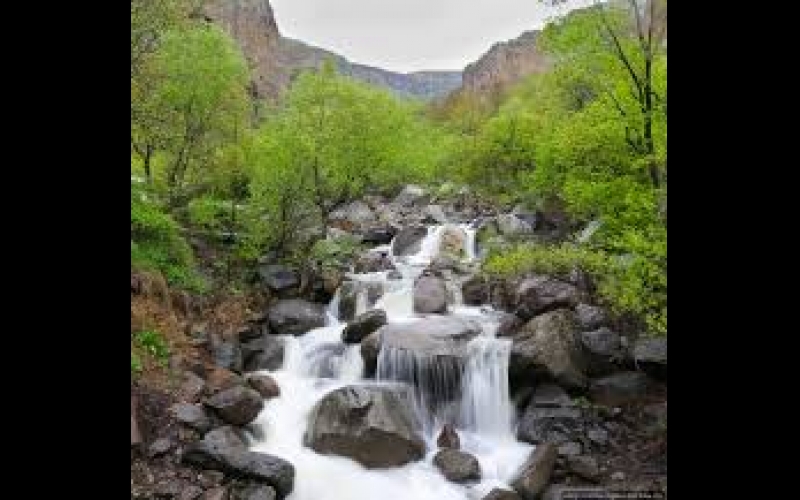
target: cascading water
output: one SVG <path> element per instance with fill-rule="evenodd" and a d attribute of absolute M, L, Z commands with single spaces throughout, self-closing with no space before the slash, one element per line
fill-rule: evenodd
<path fill-rule="evenodd" d="M 252 449 L 279 456 L 294 464 L 296 470 L 295 487 L 288 500 L 374 500 L 377 494 L 384 500 L 479 500 L 495 486 L 505 487 L 533 447 L 515 440 L 512 404 L 509 399 L 508 378 L 509 341 L 495 338 L 496 321 L 490 309 L 463 305 L 455 292 L 447 317 L 458 318 L 476 325 L 474 338 L 464 339 L 450 350 L 448 338 L 442 340 L 443 351 L 416 352 L 384 344 L 379 355 L 376 382 L 362 380 L 363 364 L 358 345 L 345 345 L 340 338 L 345 325 L 337 319 L 342 296 L 339 290 L 328 307 L 328 324 L 298 337 L 286 337 L 283 368 L 270 373 L 281 388 L 281 396 L 268 401 L 254 424 L 262 426 L 264 439 L 251 442 Z M 412 388 L 417 416 L 423 424 L 423 436 L 428 444 L 428 453 L 424 460 L 396 468 L 368 470 L 349 458 L 319 454 L 301 444 L 308 416 L 314 405 L 328 392 L 355 382 L 366 383 L 405 382 Z M 350 279 L 367 286 L 356 288 L 355 315 L 373 308 L 386 310 L 389 324 L 410 324 L 423 319 L 413 312 L 413 284 L 438 253 L 441 239 L 447 226 L 430 227 L 416 254 L 392 259 L 397 271 L 349 275 Z M 432 465 L 436 438 L 445 422 L 454 425 L 461 438 L 461 449 L 477 457 L 481 466 L 482 478 L 479 484 L 461 485 L 450 482 Z M 475 260 L 475 230 L 461 224 L 464 235 L 464 261 Z M 368 286 L 380 284 L 382 294 L 373 305 L 367 293 Z M 391 244 L 377 249 L 391 254 Z"/>

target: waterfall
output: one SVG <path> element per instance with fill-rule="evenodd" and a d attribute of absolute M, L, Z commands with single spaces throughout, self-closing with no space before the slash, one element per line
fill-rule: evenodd
<path fill-rule="evenodd" d="M 422 461 L 390 469 L 368 470 L 348 458 L 319 454 L 302 445 L 308 415 L 315 404 L 329 392 L 353 382 L 365 383 L 359 344 L 347 345 L 340 340 L 346 323 L 338 319 L 343 297 L 340 287 L 327 307 L 327 325 L 297 337 L 284 337 L 284 363 L 280 370 L 269 372 L 281 388 L 281 396 L 266 401 L 264 409 L 254 423 L 262 427 L 263 437 L 251 444 L 253 450 L 273 454 L 289 460 L 296 468 L 295 489 L 286 500 L 373 500 L 379 491 L 382 500 L 469 500 L 482 498 L 493 486 L 508 487 L 511 476 L 528 455 L 532 446 L 514 440 L 513 407 L 509 399 L 508 376 L 510 341 L 495 338 L 496 320 L 490 308 L 464 306 L 460 296 L 460 284 L 449 279 L 447 285 L 453 304 L 449 318 L 464 318 L 475 323 L 474 338 L 453 343 L 442 342 L 443 349 L 419 352 L 384 343 L 379 353 L 375 383 L 403 383 L 411 388 L 415 415 L 419 417 L 429 453 Z M 386 272 L 347 275 L 356 282 L 355 315 L 374 308 L 385 309 L 390 325 L 412 324 L 423 319 L 413 312 L 413 286 L 415 280 L 437 255 L 444 229 L 455 225 L 430 226 L 416 254 L 392 259 L 397 271 L 391 280 Z M 460 435 L 463 450 L 474 455 L 481 465 L 482 478 L 479 484 L 463 485 L 447 481 L 431 463 L 436 448 L 435 439 L 444 424 L 452 424 Z M 459 224 L 465 235 L 463 243 L 465 261 L 475 260 L 475 230 Z M 377 283 L 384 290 L 376 302 L 367 291 Z M 391 250 L 391 244 L 380 246 L 383 251 Z"/>

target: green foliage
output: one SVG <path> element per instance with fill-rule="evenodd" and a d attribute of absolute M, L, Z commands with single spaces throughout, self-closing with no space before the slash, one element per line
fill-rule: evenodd
<path fill-rule="evenodd" d="M 169 357 L 170 351 L 166 341 L 160 333 L 154 330 L 144 330 L 137 332 L 134 336 L 134 341 L 149 355 L 163 364 L 166 364 Z M 132 366 L 133 364 L 133 355 L 132 357 Z"/>
<path fill-rule="evenodd" d="M 593 278 L 597 285 L 599 296 L 610 309 L 618 315 L 630 314 L 643 318 L 652 334 L 666 333 L 667 304 L 666 261 L 666 234 L 642 234 L 635 231 L 626 231 L 624 241 L 619 242 L 618 247 L 636 253 L 614 254 L 606 251 L 565 244 L 552 246 L 525 244 L 515 246 L 511 249 L 491 254 L 484 266 L 484 270 L 491 275 L 507 278 L 532 273 L 538 273 L 566 277 L 572 270 L 579 269 Z"/>
<path fill-rule="evenodd" d="M 260 243 L 275 248 L 307 248 L 322 235 L 320 230 L 327 214 L 335 206 L 363 195 L 369 190 L 391 191 L 408 182 L 425 182 L 434 178 L 436 166 L 447 152 L 440 146 L 446 141 L 446 134 L 422 118 L 418 105 L 401 101 L 384 91 L 339 75 L 328 65 L 318 72 L 306 72 L 299 75 L 288 92 L 284 106 L 275 112 L 248 142 L 243 153 L 251 175 L 250 191 L 255 211 L 247 216 L 252 233 L 261 232 Z"/>
<path fill-rule="evenodd" d="M 203 291 L 205 287 L 203 280 L 194 271 L 194 261 L 191 249 L 181 234 L 180 226 L 149 198 L 142 198 L 147 196 L 146 192 L 140 189 L 132 188 L 131 195 L 131 267 L 162 272 L 169 283 L 197 291 Z"/>
<path fill-rule="evenodd" d="M 309 254 L 309 260 L 315 264 L 319 269 L 329 269 L 340 268 L 345 263 L 352 261 L 364 248 L 357 239 L 351 236 L 345 236 L 332 239 L 323 239 L 319 240 L 313 245 Z"/>
<path fill-rule="evenodd" d="M 222 200 L 206 195 L 191 200 L 188 205 L 188 215 L 190 223 L 194 226 L 209 230 L 219 230 L 225 228 L 231 217 L 231 209 L 229 201 Z"/>

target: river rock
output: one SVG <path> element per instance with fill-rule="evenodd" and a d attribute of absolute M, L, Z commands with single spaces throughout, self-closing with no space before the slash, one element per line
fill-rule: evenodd
<path fill-rule="evenodd" d="M 437 446 L 440 448 L 446 448 L 458 450 L 460 447 L 460 440 L 457 432 L 453 426 L 449 423 L 444 425 L 437 439 Z"/>
<path fill-rule="evenodd" d="M 621 405 L 639 400 L 652 390 L 654 386 L 653 381 L 645 373 L 632 371 L 626 372 L 619 372 L 599 379 L 593 380 L 589 389 L 589 393 L 592 401 L 608 406 L 616 406 Z"/>
<path fill-rule="evenodd" d="M 226 340 L 221 340 L 212 336 L 211 349 L 213 358 L 216 365 L 223 368 L 237 373 L 241 373 L 243 369 L 243 354 L 240 346 L 238 342 L 232 339 Z"/>
<path fill-rule="evenodd" d="M 240 426 L 247 425 L 255 419 L 263 408 L 264 404 L 261 395 L 251 388 L 242 386 L 236 386 L 216 394 L 206 401 L 206 405 L 214 410 L 222 420 L 231 424 Z"/>
<path fill-rule="evenodd" d="M 539 496 L 548 485 L 557 457 L 557 450 L 551 443 L 544 443 L 537 446 L 523 465 L 512 483 L 513 488 L 517 491 L 524 500 L 537 500 Z"/>
<path fill-rule="evenodd" d="M 580 409 L 573 407 L 540 407 L 530 404 L 525 411 L 520 419 L 517 430 L 517 439 L 533 444 L 548 442 L 558 445 L 562 444 L 582 432 L 584 423 Z"/>
<path fill-rule="evenodd" d="M 284 343 L 283 339 L 270 335 L 265 335 L 249 342 L 243 343 L 241 345 L 244 363 L 243 364 L 245 371 L 251 371 L 268 370 L 273 371 L 279 369 L 283 365 L 284 355 Z"/>
<path fill-rule="evenodd" d="M 212 428 L 212 422 L 208 415 L 202 407 L 198 405 L 185 403 L 178 403 L 170 407 L 170 411 L 177 421 L 191 428 L 203 433 Z"/>
<path fill-rule="evenodd" d="M 275 500 L 276 496 L 276 492 L 272 487 L 264 485 L 250 484 L 235 489 L 232 493 L 231 500 Z"/>
<path fill-rule="evenodd" d="M 188 445 L 182 456 L 182 460 L 186 463 L 200 467 L 216 469 L 238 477 L 250 478 L 265 483 L 274 488 L 279 499 L 283 499 L 291 493 L 294 485 L 295 469 L 292 464 L 278 457 L 248 450 L 237 446 L 224 447 L 210 445 L 205 439 Z"/>
<path fill-rule="evenodd" d="M 372 307 L 383 294 L 384 292 L 383 284 L 380 282 L 352 280 L 354 281 L 345 281 L 340 288 L 338 302 L 338 319 L 342 321 L 350 321 L 354 319 L 357 314 L 364 312 L 358 310 L 359 296 L 363 302 L 365 308 Z"/>
<path fill-rule="evenodd" d="M 351 344 L 359 343 L 367 336 L 374 332 L 381 327 L 387 324 L 387 315 L 385 311 L 381 309 L 374 309 L 361 314 L 345 327 L 342 334 L 342 338 L 343 342 Z"/>
<path fill-rule="evenodd" d="M 269 322 L 271 330 L 279 335 L 301 335 L 307 333 L 309 330 L 325 326 L 326 320 L 325 307 L 319 304 L 312 303 L 301 299 L 285 299 L 279 301 L 269 309 Z"/>
<path fill-rule="evenodd" d="M 190 371 L 183 371 L 183 380 L 178 390 L 177 398 L 180 401 L 191 403 L 195 403 L 199 401 L 205 391 L 206 383 L 201 377 Z"/>
<path fill-rule="evenodd" d="M 233 387 L 246 385 L 246 382 L 243 377 L 229 370 L 216 366 L 211 370 L 210 370 L 206 378 L 206 394 L 210 396 Z"/>
<path fill-rule="evenodd" d="M 585 388 L 587 383 L 584 366 L 585 362 L 577 336 L 573 311 L 561 309 L 539 315 L 532 319 L 511 336 L 512 344 L 509 370 L 512 376 L 528 380 L 534 380 L 543 376 L 569 388 Z"/>
<path fill-rule="evenodd" d="M 448 219 L 441 205 L 433 204 L 427 206 L 424 211 L 424 217 L 423 222 L 430 224 L 445 224 Z"/>
<path fill-rule="evenodd" d="M 363 231 L 362 238 L 363 243 L 370 246 L 375 245 L 382 245 L 390 243 L 397 233 L 397 230 L 391 226 L 387 225 L 385 226 L 378 226 L 369 228 Z"/>
<path fill-rule="evenodd" d="M 583 331 L 596 330 L 607 325 L 609 320 L 607 312 L 601 307 L 580 303 L 575 307 L 576 317 L 579 326 Z"/>
<path fill-rule="evenodd" d="M 465 280 L 462 284 L 462 293 L 464 304 L 475 306 L 483 305 L 489 301 L 489 286 L 486 278 L 479 275 L 475 275 Z"/>
<path fill-rule="evenodd" d="M 441 278 L 433 276 L 422 276 L 414 283 L 413 294 L 413 306 L 414 312 L 426 314 L 427 313 L 445 313 L 447 310 L 447 291 L 445 281 Z"/>
<path fill-rule="evenodd" d="M 572 308 L 578 304 L 580 294 L 577 288 L 572 284 L 557 280 L 548 276 L 536 276 L 522 280 L 515 290 L 515 313 L 525 321 L 545 312 L 560 308 Z"/>
<path fill-rule="evenodd" d="M 418 253 L 421 249 L 422 240 L 428 235 L 428 229 L 424 226 L 411 226 L 405 227 L 399 231 L 393 239 L 391 251 L 394 256 L 401 257 L 412 255 Z"/>
<path fill-rule="evenodd" d="M 517 214 L 502 214 L 497 217 L 497 224 L 499 232 L 504 236 L 513 237 L 533 233 L 534 225 L 524 219 Z"/>
<path fill-rule="evenodd" d="M 579 337 L 585 353 L 587 374 L 591 376 L 598 376 L 607 375 L 613 372 L 616 368 L 615 363 L 623 360 L 624 353 L 620 336 L 606 327 L 601 327 L 600 329 L 593 331 L 581 333 Z"/>
<path fill-rule="evenodd" d="M 199 500 L 230 500 L 228 494 L 227 488 L 223 487 L 215 487 L 205 491 Z"/>
<path fill-rule="evenodd" d="M 663 380 L 667 379 L 667 337 L 659 337 L 655 338 L 640 339 L 634 344 L 633 351 L 633 357 L 638 367 L 639 367 L 649 374 L 659 379 Z"/>
<path fill-rule="evenodd" d="M 276 381 L 271 376 L 264 374 L 254 374 L 247 377 L 248 384 L 266 400 L 281 396 L 280 395 L 280 389 Z"/>
<path fill-rule="evenodd" d="M 467 236 L 466 232 L 458 226 L 452 225 L 445 225 L 439 234 L 439 243 L 438 254 L 445 255 L 457 260 L 462 259 L 466 256 L 467 252 L 466 246 Z"/>
<path fill-rule="evenodd" d="M 481 500 L 521 500 L 521 497 L 515 492 L 511 490 L 507 490 L 499 488 L 494 488 Z"/>
<path fill-rule="evenodd" d="M 363 339 L 361 343 L 360 352 L 364 365 L 364 373 L 366 377 L 373 377 L 375 374 L 377 366 L 377 362 L 381 347 L 381 336 L 378 330 Z"/>
<path fill-rule="evenodd" d="M 299 289 L 300 285 L 300 277 L 297 272 L 283 265 L 277 264 L 267 264 L 259 267 L 258 272 L 265 286 L 272 292 L 281 297 L 289 297 L 295 295 Z"/>
<path fill-rule="evenodd" d="M 433 463 L 449 481 L 458 482 L 476 481 L 480 479 L 481 475 L 480 465 L 475 457 L 467 453 L 453 449 L 442 449 L 434 456 Z"/>
<path fill-rule="evenodd" d="M 371 273 L 390 270 L 394 269 L 394 265 L 388 255 L 375 251 L 368 251 L 358 257 L 354 264 L 354 271 L 360 274 L 367 273 Z"/>
<path fill-rule="evenodd" d="M 368 468 L 379 468 L 399 466 L 421 459 L 425 452 L 424 442 L 417 430 L 417 424 L 411 411 L 410 394 L 402 388 L 369 386 L 349 386 L 333 391 L 322 398 L 313 409 L 309 417 L 307 430 L 303 443 L 319 453 L 326 453 L 348 457 Z"/>

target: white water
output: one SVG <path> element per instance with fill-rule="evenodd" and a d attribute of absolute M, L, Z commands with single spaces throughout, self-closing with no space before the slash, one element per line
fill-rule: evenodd
<path fill-rule="evenodd" d="M 268 401 L 254 424 L 262 426 L 264 439 L 250 443 L 253 450 L 272 454 L 290 461 L 296 469 L 294 489 L 288 500 L 479 500 L 495 486 L 507 487 L 512 476 L 533 448 L 514 439 L 513 411 L 508 392 L 508 371 L 509 341 L 493 338 L 497 324 L 490 309 L 463 306 L 456 293 L 456 304 L 449 306 L 451 314 L 470 318 L 482 325 L 483 333 L 468 343 L 461 371 L 461 384 L 454 390 L 445 388 L 449 402 L 436 412 L 419 387 L 414 387 L 421 422 L 426 422 L 424 436 L 427 446 L 427 454 L 424 460 L 396 468 L 371 470 L 347 458 L 319 454 L 301 445 L 308 415 L 313 407 L 326 393 L 351 383 L 382 383 L 362 380 L 363 364 L 358 344 L 347 346 L 340 341 L 345 324 L 336 319 L 340 297 L 337 291 L 328 309 L 328 325 L 311 331 L 301 337 L 285 337 L 285 359 L 282 369 L 270 373 L 281 388 L 281 396 Z M 436 255 L 443 226 L 431 227 L 417 254 L 404 258 L 392 258 L 401 275 L 400 279 L 388 279 L 387 272 L 350 275 L 351 280 L 382 283 L 385 292 L 372 308 L 385 309 L 390 323 L 419 321 L 412 308 L 413 282 Z M 479 484 L 461 485 L 449 482 L 431 463 L 437 450 L 435 442 L 442 425 L 449 422 L 454 425 L 460 437 L 461 449 L 476 456 L 481 466 L 482 479 Z M 407 355 L 381 352 L 385 379 L 401 371 L 404 363 L 421 361 Z M 439 383 L 452 383 L 456 368 L 433 364 L 433 378 Z M 463 224 L 466 235 L 466 260 L 474 260 L 474 230 Z M 357 295 L 357 314 L 370 309 L 365 292 Z M 380 251 L 391 251 L 386 245 Z M 416 364 L 406 369 L 418 369 Z"/>

